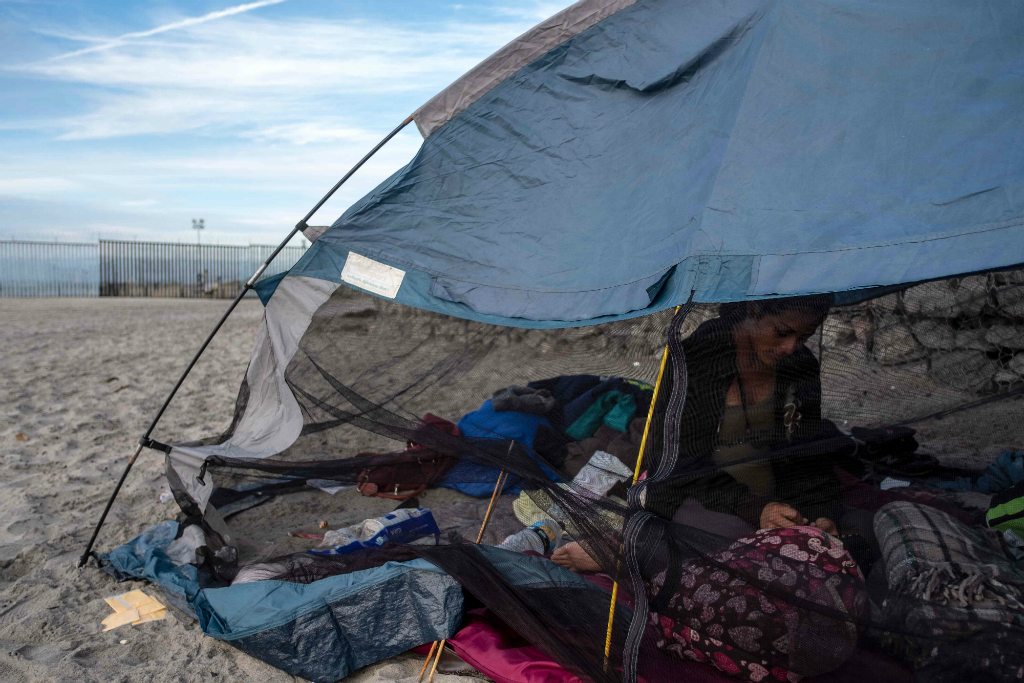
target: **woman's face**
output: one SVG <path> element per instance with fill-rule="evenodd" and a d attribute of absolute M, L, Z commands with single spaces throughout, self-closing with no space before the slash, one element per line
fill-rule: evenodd
<path fill-rule="evenodd" d="M 820 318 L 815 314 L 798 310 L 788 310 L 780 313 L 747 319 L 744 323 L 751 342 L 750 346 L 757 362 L 765 366 L 776 366 L 779 361 L 800 349 L 821 323 Z"/>

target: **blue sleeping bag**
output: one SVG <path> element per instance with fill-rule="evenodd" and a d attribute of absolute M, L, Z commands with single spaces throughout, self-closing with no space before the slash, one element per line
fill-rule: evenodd
<path fill-rule="evenodd" d="M 457 424 L 463 436 L 469 438 L 512 440 L 532 450 L 538 426 L 551 427 L 550 422 L 542 416 L 512 411 L 495 411 L 489 398 L 479 409 L 466 415 Z M 500 470 L 463 460 L 446 474 L 437 486 L 450 488 L 475 497 L 491 497 L 497 481 Z M 520 489 L 520 479 L 510 474 L 503 488 L 503 493 L 518 493 Z"/>

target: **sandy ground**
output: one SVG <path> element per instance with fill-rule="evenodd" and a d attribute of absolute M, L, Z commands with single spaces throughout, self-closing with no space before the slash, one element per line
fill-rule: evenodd
<path fill-rule="evenodd" d="M 102 599 L 146 584 L 117 583 L 93 566 L 80 571 L 74 567 L 95 521 L 136 442 L 184 365 L 227 305 L 222 301 L 139 299 L 0 299 L 0 596 L 0 681 L 290 681 L 294 678 L 202 634 L 195 621 L 175 617 L 103 633 L 99 622 L 111 612 Z M 243 302 L 198 364 L 160 425 L 158 434 L 175 441 L 218 433 L 230 422 L 236 393 L 247 363 L 263 308 L 256 300 Z M 174 503 L 158 501 L 165 487 L 162 459 L 147 451 L 137 463 L 101 534 L 97 548 L 104 552 L 178 512 Z M 330 519 L 332 528 L 392 509 L 394 505 L 345 490 L 333 498 L 338 509 Z M 416 681 L 422 658 L 406 655 L 361 670 L 348 681 Z M 479 502 L 450 492 L 428 492 L 422 504 L 459 504 L 466 519 L 479 514 Z M 465 681 L 465 677 L 439 676 L 441 683 Z"/>
<path fill-rule="evenodd" d="M 81 571 L 74 567 L 97 517 L 136 442 L 187 361 L 227 305 L 222 301 L 155 299 L 0 299 L 0 681 L 156 681 L 293 680 L 289 676 L 202 634 L 195 621 L 178 617 L 102 633 L 100 622 L 110 611 L 102 599 L 145 584 L 118 584 L 93 566 Z M 238 308 L 182 388 L 154 436 L 171 443 L 220 433 L 229 423 L 263 309 L 258 301 L 249 299 Z M 316 531 L 321 519 L 335 529 L 392 510 L 394 501 L 366 498 L 351 490 L 331 496 L 314 490 L 281 497 L 234 517 L 231 524 L 250 529 L 239 550 L 246 561 L 304 550 L 311 542 L 287 536 L 289 531 Z M 507 344 L 458 379 L 459 392 L 452 391 L 446 406 L 435 395 L 420 406 L 414 398 L 405 407 L 416 416 L 429 409 L 452 418 L 479 404 L 493 389 L 530 379 L 560 374 L 568 357 L 516 332 Z M 1018 400 L 922 425 L 921 437 L 950 465 L 979 467 L 999 451 L 1023 441 Z M 178 512 L 174 503 L 158 501 L 165 486 L 162 458 L 147 450 L 139 460 L 110 515 L 96 548 L 104 552 Z M 609 363 L 592 371 L 653 379 L 664 321 L 641 320 L 650 342 L 637 357 L 616 352 L 615 331 L 598 340 L 587 329 L 567 334 L 567 345 L 583 357 L 599 347 Z M 876 414 L 898 414 L 906 398 L 886 376 L 862 374 L 847 381 L 838 373 L 824 372 L 846 389 L 831 397 L 828 405 L 856 420 L 857 405 L 868 402 Z M 487 502 L 436 488 L 422 495 L 420 504 L 433 510 L 440 526 L 474 539 Z M 353 674 L 351 681 L 415 681 L 422 658 L 404 655 Z M 483 542 L 496 543 L 519 527 L 510 514 L 512 497 L 505 496 Z M 467 680 L 457 676 L 440 676 L 441 683 Z M 365 325 L 370 322 L 358 318 L 338 325 Z"/>

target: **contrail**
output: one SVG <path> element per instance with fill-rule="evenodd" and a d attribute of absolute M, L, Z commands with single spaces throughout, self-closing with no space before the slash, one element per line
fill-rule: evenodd
<path fill-rule="evenodd" d="M 134 39 L 148 37 L 165 32 L 190 26 L 242 13 L 270 5 L 279 4 L 287 0 L 261 0 L 259 1 L 238 5 L 222 10 L 211 12 L 202 16 L 189 18 L 144 31 L 127 33 L 108 40 L 100 44 L 62 54 L 46 61 L 52 62 L 90 53 L 109 49 L 123 45 Z"/>

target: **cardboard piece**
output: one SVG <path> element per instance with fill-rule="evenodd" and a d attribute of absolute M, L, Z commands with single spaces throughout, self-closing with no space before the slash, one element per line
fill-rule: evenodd
<path fill-rule="evenodd" d="M 139 590 L 134 590 L 127 593 L 104 598 L 108 605 L 113 609 L 114 613 L 103 620 L 104 632 L 130 623 L 134 625 L 150 621 L 163 620 L 166 616 L 166 607 L 156 599 Z"/>

